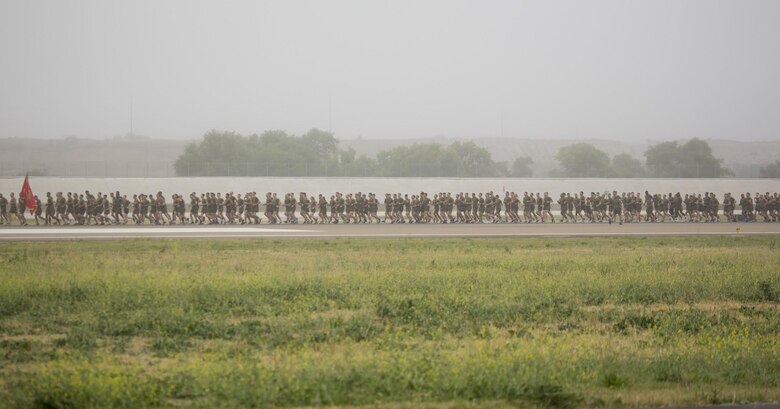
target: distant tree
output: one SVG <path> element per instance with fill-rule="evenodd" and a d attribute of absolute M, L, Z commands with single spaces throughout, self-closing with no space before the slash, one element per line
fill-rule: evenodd
<path fill-rule="evenodd" d="M 303 135 L 301 137 L 303 143 L 311 146 L 317 154 L 323 157 L 332 157 L 336 155 L 338 148 L 338 141 L 332 133 L 327 132 L 314 128 Z"/>
<path fill-rule="evenodd" d="M 624 178 L 636 178 L 645 176 L 646 172 L 642 162 L 628 154 L 620 154 L 612 157 L 611 174 L 613 177 Z"/>
<path fill-rule="evenodd" d="M 450 159 L 454 160 L 454 156 L 450 158 L 444 148 L 439 144 L 431 143 L 429 144 L 416 144 L 399 146 L 392 149 L 381 151 L 377 154 L 377 161 L 381 169 L 381 175 L 389 177 L 441 176 L 449 171 L 449 165 Z"/>
<path fill-rule="evenodd" d="M 430 177 L 451 176 L 474 177 L 493 177 L 506 176 L 507 172 L 505 163 L 493 161 L 488 151 L 472 142 L 456 142 L 446 147 L 436 143 L 417 144 L 400 146 L 389 150 L 380 151 L 377 155 L 377 159 L 381 175 L 389 177 L 426 176 Z"/>
<path fill-rule="evenodd" d="M 237 133 L 212 130 L 204 135 L 202 140 L 188 145 L 174 164 L 177 176 L 378 176 L 401 177 L 419 176 L 423 177 L 452 176 L 477 177 L 496 177 L 508 175 L 506 163 L 494 161 L 488 151 L 472 142 L 457 142 L 445 147 L 439 144 L 417 144 L 402 146 L 381 152 L 374 158 L 359 154 L 353 149 L 342 150 L 338 148 L 338 140 L 330 133 L 315 128 L 298 137 L 279 130 L 270 130 L 258 135 L 243 136 Z"/>
<path fill-rule="evenodd" d="M 694 138 L 681 145 L 677 142 L 664 142 L 652 146 L 645 152 L 646 164 L 652 176 L 668 178 L 715 178 L 733 175 L 732 171 L 722 166 L 722 159 L 715 158 L 708 143 L 698 138 Z"/>
<path fill-rule="evenodd" d="M 511 176 L 516 177 L 531 177 L 533 173 L 532 169 L 530 167 L 531 164 L 533 164 L 533 159 L 530 157 L 518 157 L 513 161 L 512 167 Z"/>
<path fill-rule="evenodd" d="M 243 136 L 234 132 L 224 132 L 213 130 L 205 134 L 201 141 L 189 144 L 174 164 L 177 175 L 184 176 L 247 176 L 251 175 L 288 176 L 326 175 L 333 166 L 338 166 L 337 140 L 329 133 L 313 129 L 300 138 L 278 130 L 267 131 L 259 135 Z"/>
<path fill-rule="evenodd" d="M 490 152 L 486 149 L 477 145 L 472 141 L 466 142 L 456 142 L 450 145 L 447 150 L 455 153 L 461 165 L 461 167 L 465 172 L 464 176 L 471 177 L 495 177 L 506 176 L 508 173 L 505 163 L 493 161 Z"/>
<path fill-rule="evenodd" d="M 365 155 L 358 156 L 353 148 L 349 147 L 347 150 L 340 150 L 338 155 L 339 159 L 337 167 L 332 174 L 333 176 L 356 177 L 365 177 L 380 176 L 380 169 L 378 163 L 374 158 L 370 158 Z"/>
<path fill-rule="evenodd" d="M 606 177 L 610 176 L 610 159 L 608 154 L 598 149 L 594 145 L 587 143 L 579 143 L 562 147 L 556 156 L 556 160 L 560 163 L 561 169 L 556 173 L 563 177 Z"/>
<path fill-rule="evenodd" d="M 645 151 L 644 155 L 646 158 L 646 165 L 651 175 L 657 177 L 681 177 L 681 165 L 682 159 L 680 153 L 679 144 L 676 142 L 663 142 L 652 146 Z"/>
<path fill-rule="evenodd" d="M 761 177 L 766 178 L 780 178 L 780 160 L 776 160 L 774 163 L 770 163 L 765 166 L 761 167 L 760 172 Z"/>

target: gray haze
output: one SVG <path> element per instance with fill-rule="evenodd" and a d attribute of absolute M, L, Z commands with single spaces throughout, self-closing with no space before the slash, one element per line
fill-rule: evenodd
<path fill-rule="evenodd" d="M 0 137 L 59 137 L 66 135 L 98 138 L 129 133 L 132 103 L 134 133 L 163 138 L 194 138 L 213 128 L 249 133 L 275 128 L 298 134 L 312 127 L 331 129 L 339 138 L 416 138 L 442 135 L 450 137 L 597 138 L 637 141 L 696 137 L 741 140 L 780 140 L 780 1 L 655 1 L 450 1 L 181 1 L 2 1 L 0 5 Z"/>

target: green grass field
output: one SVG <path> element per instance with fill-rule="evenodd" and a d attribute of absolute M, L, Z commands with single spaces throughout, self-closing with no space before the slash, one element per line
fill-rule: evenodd
<path fill-rule="evenodd" d="M 625 407 L 779 401 L 780 388 L 780 236 L 745 237 L 390 240 L 281 240 L 201 241 L 149 240 L 3 243 L 0 249 L 0 406 L 41 408 L 190 406 L 199 407 L 336 406 L 368 405 L 397 408 L 442 407 Z"/>

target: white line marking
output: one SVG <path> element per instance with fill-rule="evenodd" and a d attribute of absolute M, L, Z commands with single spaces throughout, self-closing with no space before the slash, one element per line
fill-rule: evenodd
<path fill-rule="evenodd" d="M 526 237 L 556 237 L 560 238 L 571 237 L 587 237 L 640 236 L 692 236 L 701 235 L 716 236 L 763 235 L 776 235 L 778 232 L 743 232 L 739 234 L 731 232 L 656 232 L 652 233 L 506 233 L 492 234 L 488 233 L 482 234 L 477 233 L 469 234 L 434 234 L 422 233 L 400 234 L 303 234 L 296 233 L 290 234 L 262 234 L 254 235 L 250 234 L 240 235 L 233 234 L 215 235 L 184 235 L 180 234 L 162 235 L 136 235 L 132 236 L 110 235 L 72 236 L 30 237 L 0 237 L 0 241 L 14 240 L 56 240 L 79 239 L 132 239 L 136 238 L 157 239 L 201 239 L 280 238 L 386 238 L 416 237 L 420 238 L 427 237 L 433 238 L 438 237 Z"/>
<path fill-rule="evenodd" d="M 130 235 L 165 234 L 183 234 L 222 233 L 299 233 L 319 232 L 315 230 L 286 229 L 274 228 L 242 227 L 209 227 L 175 228 L 164 227 L 154 228 L 82 228 L 73 226 L 73 228 L 45 228 L 0 230 L 0 235 L 36 235 L 51 234 L 55 235 L 68 234 L 82 235 L 103 234 L 126 234 Z"/>

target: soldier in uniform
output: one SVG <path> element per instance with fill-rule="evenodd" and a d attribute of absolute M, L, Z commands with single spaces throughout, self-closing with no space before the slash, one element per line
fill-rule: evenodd
<path fill-rule="evenodd" d="M 257 211 L 254 202 L 255 196 L 254 192 L 248 192 L 243 195 L 243 200 L 239 194 L 238 202 L 239 208 L 240 210 L 243 204 L 243 215 L 241 221 L 242 224 L 259 224 L 259 221 L 257 219 Z"/>
<path fill-rule="evenodd" d="M 515 217 L 513 214 L 512 209 L 513 193 L 506 191 L 502 202 L 505 209 L 506 219 L 507 222 L 515 223 L 516 221 Z M 500 214 L 497 216 L 500 218 Z"/>
<path fill-rule="evenodd" d="M 176 211 L 181 224 L 187 224 L 191 221 L 187 215 L 187 206 L 186 201 L 183 195 L 177 194 L 178 204 L 178 208 Z"/>
<path fill-rule="evenodd" d="M 777 214 L 778 206 L 777 194 L 771 196 L 769 192 L 766 192 L 765 196 L 767 199 L 767 207 L 768 213 L 770 217 L 773 222 L 777 222 L 778 218 L 778 212 Z"/>
<path fill-rule="evenodd" d="M 69 216 L 73 218 L 74 223 L 78 221 L 76 209 L 76 205 L 78 201 L 78 196 L 69 191 L 67 194 L 66 207 L 66 213 L 62 218 L 65 222 L 66 226 L 70 224 Z"/>
<path fill-rule="evenodd" d="M 101 225 L 105 225 L 105 219 L 103 218 L 104 204 L 105 203 L 103 199 L 102 192 L 98 192 L 98 193 L 95 199 L 94 210 L 94 216 L 97 224 Z"/>
<path fill-rule="evenodd" d="M 432 221 L 431 208 L 431 200 L 428 196 L 427 192 L 421 192 L 421 203 L 422 219 L 424 223 L 429 223 Z"/>
<path fill-rule="evenodd" d="M 337 206 L 336 196 L 332 194 L 328 203 L 330 210 L 329 223 L 338 224 L 339 221 L 337 215 Z"/>
<path fill-rule="evenodd" d="M 500 222 L 513 223 L 517 223 L 521 221 L 521 218 L 519 214 L 520 206 L 520 200 L 518 195 L 513 191 L 504 197 L 503 202 L 497 194 L 496 199 L 502 203 L 497 204 L 497 215 Z M 503 218 L 498 211 L 501 209 L 502 204 L 505 215 Z"/>
<path fill-rule="evenodd" d="M 226 223 L 235 224 L 236 219 L 237 207 L 237 203 L 235 198 L 232 192 L 225 194 L 224 200 L 224 204 L 225 212 L 227 218 Z"/>
<path fill-rule="evenodd" d="M 274 214 L 273 214 L 276 223 L 281 223 L 281 218 L 279 213 L 281 208 L 281 200 L 278 198 L 276 193 L 273 193 L 272 198 L 273 196 L 273 210 Z"/>
<path fill-rule="evenodd" d="M 224 224 L 226 220 L 224 213 L 225 207 L 225 200 L 222 196 L 220 191 L 216 195 L 216 209 L 215 214 L 218 224 Z"/>
<path fill-rule="evenodd" d="M 538 192 L 537 191 L 535 198 L 535 207 L 537 220 L 543 223 L 544 221 L 544 200 L 540 193 Z"/>
<path fill-rule="evenodd" d="M 408 195 L 403 195 L 403 196 L 399 193 L 397 202 L 399 219 L 400 223 L 404 223 L 407 221 L 411 222 L 412 220 L 411 213 L 412 209 L 412 205 Z"/>
<path fill-rule="evenodd" d="M 87 225 L 91 224 L 91 221 L 94 213 L 94 209 L 95 203 L 94 197 L 88 190 L 84 192 L 85 200 L 85 209 L 84 213 L 85 217 L 84 224 Z"/>
<path fill-rule="evenodd" d="M 439 192 L 440 210 L 440 217 L 441 223 L 446 224 L 451 222 L 451 219 L 449 215 L 450 210 L 449 209 L 449 205 L 448 192 Z"/>
<path fill-rule="evenodd" d="M 44 219 L 41 217 L 43 209 L 41 201 L 36 194 L 35 196 L 34 194 L 34 199 L 36 203 L 36 208 L 34 214 L 36 225 L 40 225 L 39 220 Z"/>
<path fill-rule="evenodd" d="M 8 208 L 9 200 L 7 199 L 0 193 L 0 225 L 5 224 L 9 224 L 10 226 L 11 222 L 8 213 Z"/>
<path fill-rule="evenodd" d="M 69 193 L 71 200 L 71 204 L 70 211 L 73 221 L 74 225 L 84 225 L 84 214 L 86 210 L 86 203 L 84 199 L 84 195 L 79 196 L 79 194 L 70 192 Z"/>
<path fill-rule="evenodd" d="M 274 207 L 273 198 L 271 192 L 267 192 L 266 196 L 265 205 L 265 210 L 264 214 L 268 220 L 270 225 L 271 224 L 275 224 L 275 219 L 273 215 L 273 205 Z"/>
<path fill-rule="evenodd" d="M 709 194 L 710 198 L 709 204 L 709 209 L 710 221 L 715 222 L 720 222 L 720 218 L 719 213 L 720 204 L 714 192 Z"/>
<path fill-rule="evenodd" d="M 203 220 L 199 214 L 200 206 L 200 200 L 195 192 L 191 192 L 190 197 L 190 222 L 194 224 L 194 223 L 203 224 Z"/>
<path fill-rule="evenodd" d="M 472 196 L 467 192 L 463 192 L 463 215 L 465 219 L 464 223 L 474 223 L 475 221 L 473 214 L 473 200 Z"/>
<path fill-rule="evenodd" d="M 541 214 L 540 218 L 542 223 L 545 223 L 545 216 L 550 216 L 551 223 L 555 223 L 554 217 L 551 212 L 551 205 L 553 200 L 548 194 L 548 192 L 544 192 L 543 198 L 540 198 L 537 192 L 537 208 L 541 210 Z"/>
<path fill-rule="evenodd" d="M 566 200 L 565 193 L 561 193 L 559 198 L 556 202 L 559 204 L 560 210 L 561 222 L 567 222 L 568 220 Z M 548 200 L 552 201 L 552 200 L 545 191 L 544 198 L 546 203 Z M 552 221 L 554 224 L 554 217 L 551 216 Z M 545 208 L 545 213 L 550 211 Z"/>
<path fill-rule="evenodd" d="M 285 209 L 284 214 L 285 218 L 284 223 L 289 224 L 293 223 L 294 217 L 294 211 L 296 206 L 292 203 L 295 203 L 295 199 L 291 197 L 293 195 L 290 193 L 286 193 L 284 199 L 284 205 Z"/>
<path fill-rule="evenodd" d="M 212 191 L 211 195 L 210 204 L 211 224 L 222 224 L 224 218 L 224 214 L 221 215 L 220 212 L 224 213 L 224 201 L 220 193 L 213 193 Z"/>
<path fill-rule="evenodd" d="M 378 225 L 381 221 L 378 215 L 378 209 L 379 201 L 374 193 L 369 193 L 368 204 L 369 223 L 373 223 L 375 221 Z"/>
<path fill-rule="evenodd" d="M 584 197 L 584 193 L 581 192 L 582 209 L 585 216 L 590 223 L 595 223 L 593 208 L 593 204 L 591 199 L 593 196 L 592 192 L 590 197 Z"/>
<path fill-rule="evenodd" d="M 443 224 L 453 223 L 454 219 L 453 215 L 454 207 L 454 200 L 451 195 L 451 192 L 440 192 L 439 195 L 440 201 L 441 219 Z"/>
<path fill-rule="evenodd" d="M 474 192 L 472 192 L 471 195 L 471 208 L 467 210 L 471 211 L 470 212 L 471 222 L 474 223 L 478 223 L 479 221 L 478 208 L 479 210 L 479 201 Z"/>
<path fill-rule="evenodd" d="M 766 207 L 767 202 L 764 196 L 757 192 L 756 191 L 755 198 L 755 206 L 756 222 L 758 215 L 762 216 L 763 222 L 768 222 L 769 218 Z"/>
<path fill-rule="evenodd" d="M 368 198 L 362 192 L 358 192 L 356 196 L 356 212 L 360 223 L 368 223 Z"/>
<path fill-rule="evenodd" d="M 507 204 L 506 196 L 503 202 L 504 208 L 506 215 L 504 221 L 508 223 L 518 223 L 523 222 L 523 219 L 519 212 L 520 212 L 522 204 L 520 196 L 516 192 L 512 191 L 509 196 L 509 200 Z"/>
<path fill-rule="evenodd" d="M 383 221 L 385 223 L 394 223 L 393 212 L 393 208 L 394 202 L 392 197 L 390 193 L 386 193 L 384 199 L 385 217 Z"/>
<path fill-rule="evenodd" d="M 137 194 L 133 194 L 132 207 L 131 211 L 132 209 L 131 215 L 132 219 L 136 224 L 140 224 L 140 200 Z"/>
<path fill-rule="evenodd" d="M 252 206 L 252 220 L 254 220 L 256 224 L 261 224 L 262 220 L 258 215 L 260 212 L 261 202 L 259 196 L 258 198 L 256 192 L 253 191 L 251 200 Z"/>
<path fill-rule="evenodd" d="M 321 192 L 318 196 L 317 204 L 317 208 L 319 217 L 319 224 L 324 224 L 329 222 L 328 214 L 327 209 L 328 211 L 328 202 L 325 196 Z M 385 215 L 385 220 L 387 219 L 387 215 Z"/>
<path fill-rule="evenodd" d="M 300 214 L 304 224 L 311 224 L 312 220 L 309 214 L 310 208 L 309 204 L 309 200 L 305 192 L 299 192 Z"/>
<path fill-rule="evenodd" d="M 344 203 L 345 211 L 346 215 L 346 219 L 345 223 L 353 223 L 358 224 L 358 218 L 356 214 L 356 201 L 352 193 L 348 193 L 345 198 Z"/>
<path fill-rule="evenodd" d="M 483 193 L 480 192 L 477 198 L 475 199 L 472 197 L 473 200 L 476 200 L 476 205 L 477 203 L 475 217 L 478 223 L 483 223 L 484 219 L 484 215 L 486 207 L 485 206 L 485 198 L 483 197 Z"/>
<path fill-rule="evenodd" d="M 685 195 L 685 214 L 687 212 L 688 220 L 694 222 L 699 222 L 699 200 L 694 193 L 690 195 Z M 671 206 L 672 219 L 674 220 L 674 216 L 677 212 L 677 205 L 673 199 Z"/>
<path fill-rule="evenodd" d="M 616 217 L 618 220 L 620 225 L 624 224 L 623 223 L 622 199 L 617 193 L 617 191 L 613 191 L 613 192 L 610 204 L 611 205 L 610 210 L 610 214 L 609 223 L 611 224 Z"/>
<path fill-rule="evenodd" d="M 111 212 L 111 203 L 109 202 L 108 195 L 103 195 L 102 199 L 103 203 L 103 219 L 106 223 L 110 224 L 111 222 L 109 217 Z"/>
<path fill-rule="evenodd" d="M 524 192 L 523 203 L 523 209 L 524 213 L 523 216 L 525 223 L 531 223 L 531 221 L 535 221 L 535 216 L 534 211 L 535 205 L 535 201 L 532 195 L 529 195 L 528 192 Z"/>
<path fill-rule="evenodd" d="M 245 215 L 246 213 L 246 202 L 244 198 L 249 196 L 249 193 L 247 193 L 242 197 L 242 193 L 238 193 L 236 199 L 236 204 L 237 210 L 236 210 L 239 223 L 243 225 L 246 223 Z"/>
<path fill-rule="evenodd" d="M 64 223 L 67 225 L 69 223 L 68 219 L 67 204 L 66 200 L 61 192 L 57 192 L 55 196 L 55 208 L 56 212 L 55 217 L 58 225 Z"/>
<path fill-rule="evenodd" d="M 420 219 L 420 202 L 417 195 L 413 195 L 410 200 L 411 204 L 411 218 L 408 223 L 419 223 Z"/>
<path fill-rule="evenodd" d="M 484 198 L 484 211 L 483 215 L 489 223 L 496 223 L 496 205 L 492 193 L 488 193 Z"/>
<path fill-rule="evenodd" d="M 55 206 L 55 202 L 53 197 L 52 197 L 50 192 L 46 192 L 46 208 L 44 221 L 46 225 L 50 225 L 56 219 Z M 59 224 L 59 220 L 57 220 L 57 224 Z"/>
<path fill-rule="evenodd" d="M 634 202 L 633 197 L 631 192 L 627 193 L 623 191 L 620 195 L 623 204 L 623 214 L 624 222 L 631 223 L 634 211 L 633 205 L 634 207 Z"/>
<path fill-rule="evenodd" d="M 122 221 L 127 221 L 124 219 L 123 204 L 123 199 L 121 196 L 119 191 L 112 194 L 112 214 L 115 220 L 115 223 L 118 224 Z"/>
<path fill-rule="evenodd" d="M 84 194 L 73 193 L 71 197 L 72 199 L 72 214 L 74 221 L 74 225 L 86 225 L 86 200 Z"/>
<path fill-rule="evenodd" d="M 669 212 L 672 218 L 677 220 L 681 220 L 684 216 L 682 213 L 683 203 L 682 196 L 678 191 L 673 197 L 670 192 L 668 196 L 670 201 L 669 208 Z"/>
<path fill-rule="evenodd" d="M 653 203 L 654 203 L 653 196 L 649 194 L 649 191 L 645 191 L 645 197 L 644 201 L 645 207 L 645 222 L 656 222 L 656 216 L 655 218 Z"/>
<path fill-rule="evenodd" d="M 433 222 L 436 223 L 441 223 L 443 219 L 442 219 L 440 215 L 441 207 L 440 203 L 439 194 L 434 192 L 434 196 L 432 200 L 433 212 Z"/>
<path fill-rule="evenodd" d="M 105 221 L 103 218 L 104 204 L 102 192 L 98 192 L 94 199 L 93 214 L 95 221 L 96 225 L 104 225 Z"/>
<path fill-rule="evenodd" d="M 391 223 L 401 223 L 405 222 L 403 214 L 404 212 L 404 200 L 400 193 L 395 193 L 391 195 L 391 204 L 390 202 L 391 210 Z"/>
<path fill-rule="evenodd" d="M 148 196 L 144 194 L 140 194 L 140 213 L 139 224 L 144 224 L 147 218 L 149 218 L 151 224 L 153 221 L 151 217 L 149 213 L 151 204 L 147 197 Z"/>
<path fill-rule="evenodd" d="M 756 221 L 757 219 L 754 212 L 754 200 L 751 196 L 749 192 L 747 193 L 746 194 L 746 206 L 745 206 L 748 216 L 747 220 L 745 221 Z"/>
<path fill-rule="evenodd" d="M 150 217 L 153 221 L 155 225 L 163 224 L 161 217 L 162 212 L 161 211 L 159 198 L 154 195 L 151 192 L 148 196 L 149 204 L 149 211 Z"/>
<path fill-rule="evenodd" d="M 503 202 L 499 194 L 495 194 L 493 198 L 495 210 L 495 219 L 494 223 L 504 223 L 506 222 L 502 214 L 502 209 L 505 213 L 509 210 L 504 207 Z"/>
<path fill-rule="evenodd" d="M 573 196 L 567 193 L 567 198 L 569 207 L 568 210 L 570 216 L 574 223 L 578 223 L 578 217 L 580 221 L 584 221 L 582 214 L 581 206 L 582 206 L 581 202 L 577 193 L 575 192 Z"/>
<path fill-rule="evenodd" d="M 312 224 L 319 224 L 320 222 L 318 218 L 317 219 L 318 213 L 318 199 L 316 198 L 313 195 L 309 197 L 309 215 L 312 222 Z"/>
<path fill-rule="evenodd" d="M 12 207 L 12 214 L 15 210 L 17 218 L 22 226 L 27 226 L 26 218 L 24 214 L 26 210 L 26 204 L 20 195 L 17 201 L 15 208 Z M 13 192 L 11 195 L 13 201 Z"/>
<path fill-rule="evenodd" d="M 457 223 L 461 223 L 464 221 L 463 212 L 462 214 L 463 209 L 463 205 L 462 192 L 458 194 L 457 193 L 454 199 L 455 216 L 456 218 L 455 222 Z"/>
<path fill-rule="evenodd" d="M 733 214 L 735 205 L 735 201 L 730 192 L 724 193 L 723 202 L 723 208 L 724 216 L 726 217 L 727 221 L 732 222 L 736 221 Z"/>
<path fill-rule="evenodd" d="M 366 221 L 365 212 L 364 202 L 362 193 L 358 191 L 358 193 L 354 195 L 353 199 L 355 208 L 354 210 L 356 223 L 363 223 Z"/>
<path fill-rule="evenodd" d="M 129 209 L 131 203 L 127 197 L 127 195 L 123 195 L 122 198 L 122 204 L 123 220 L 123 224 L 127 224 L 128 223 L 128 219 Z"/>

